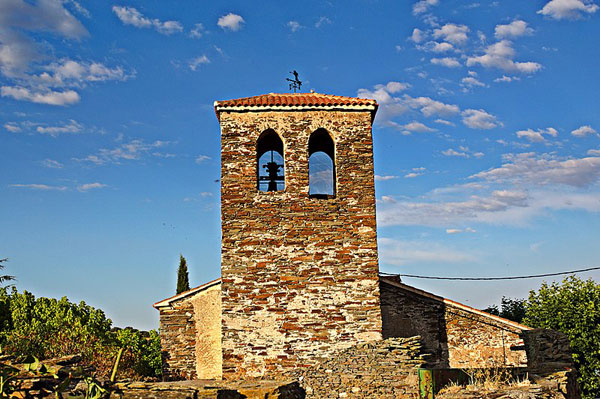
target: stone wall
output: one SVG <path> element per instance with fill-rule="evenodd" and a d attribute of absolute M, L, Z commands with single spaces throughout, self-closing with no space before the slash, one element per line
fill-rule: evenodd
<path fill-rule="evenodd" d="M 466 309 L 446 303 L 445 320 L 449 359 L 449 367 L 454 368 L 485 368 L 524 367 L 528 364 L 525 353 L 511 350 L 511 347 L 523 344 L 520 334 L 525 326 L 519 327 L 517 323 L 509 323 L 491 315 Z"/>
<path fill-rule="evenodd" d="M 384 338 L 393 337 L 409 337 L 415 335 L 422 335 L 424 351 L 432 355 L 428 361 L 428 367 L 445 368 L 519 367 L 523 367 L 527 364 L 525 352 L 510 351 L 511 346 L 522 345 L 522 340 L 519 335 L 526 327 L 518 324 L 457 303 L 394 281 L 386 276 L 380 283 Z"/>
<path fill-rule="evenodd" d="M 412 292 L 382 281 L 380 285 L 380 295 L 381 301 L 383 338 L 400 337 L 411 337 L 417 335 L 422 336 L 423 348 L 425 352 L 431 354 L 427 364 L 437 367 L 448 367 L 448 350 L 445 320 L 445 306 L 443 302 L 429 297 L 416 295 Z"/>
<path fill-rule="evenodd" d="M 194 311 L 193 304 L 188 301 L 184 301 L 170 308 L 160 309 L 160 314 L 159 318 L 160 326 L 160 333 L 163 367 L 163 380 L 193 379 L 197 378 L 196 369 L 196 361 L 194 348 L 196 343 L 196 326 L 194 320 Z"/>
<path fill-rule="evenodd" d="M 196 357 L 196 370 L 197 378 L 202 379 L 220 379 L 222 375 L 221 322 L 221 296 L 220 283 L 194 296 L 190 300 L 194 308 L 194 319 L 196 330 L 195 357 Z"/>
<path fill-rule="evenodd" d="M 577 381 L 578 375 L 577 370 L 575 369 L 568 337 L 562 332 L 546 329 L 532 329 L 534 330 L 524 331 L 522 335 L 524 343 L 523 346 L 527 354 L 529 378 L 538 384 L 543 386 L 555 388 L 564 395 L 565 398 L 581 398 L 581 392 Z"/>
<path fill-rule="evenodd" d="M 292 368 L 309 366 L 333 352 L 356 344 L 381 338 L 381 319 L 379 302 L 373 161 L 370 111 L 227 112 L 222 110 L 220 117 L 222 136 L 221 164 L 223 357 L 223 370 L 225 378 L 268 375 Z M 335 141 L 336 180 L 336 198 L 322 199 L 309 198 L 308 165 L 308 142 L 310 134 L 320 128 L 326 129 Z M 261 192 L 256 189 L 256 141 L 266 129 L 273 129 L 284 141 L 285 173 L 285 191 Z"/>
<path fill-rule="evenodd" d="M 221 285 L 219 281 L 215 281 L 208 284 L 202 290 L 194 289 L 188 294 L 184 293 L 172 300 L 165 300 L 158 309 L 160 313 L 160 332 L 163 360 L 163 380 L 220 379 L 222 375 L 221 330 Z"/>
<path fill-rule="evenodd" d="M 257 382 L 240 381 L 234 382 L 192 381 L 152 383 L 134 382 L 118 383 L 111 396 L 121 399 L 244 399 L 305 399 L 305 392 L 296 381 L 265 381 Z"/>
<path fill-rule="evenodd" d="M 392 398 L 401 399 L 418 397 L 418 378 L 417 369 L 425 363 L 425 357 L 421 352 L 421 338 L 417 336 L 409 338 L 394 338 L 361 344 L 352 347 L 335 353 L 331 358 L 318 365 L 295 374 L 306 391 L 306 399 L 337 398 Z"/>

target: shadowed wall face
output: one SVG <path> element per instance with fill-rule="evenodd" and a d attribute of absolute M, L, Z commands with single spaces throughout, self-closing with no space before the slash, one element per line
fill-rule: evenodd
<path fill-rule="evenodd" d="M 221 208 L 222 216 L 222 324 L 223 370 L 225 378 L 279 374 L 293 368 L 311 365 L 335 351 L 363 342 L 381 338 L 381 317 L 379 299 L 373 161 L 370 111 L 314 111 L 220 112 L 222 138 Z M 319 129 L 329 135 L 334 143 L 335 177 L 335 195 L 309 196 L 309 137 Z M 283 156 L 285 164 L 285 189 L 280 191 L 261 191 L 257 189 L 257 141 L 264 131 L 274 131 L 283 140 Z"/>
<path fill-rule="evenodd" d="M 520 335 L 527 327 L 457 304 L 448 303 L 441 297 L 421 295 L 414 291 L 382 281 L 380 295 L 384 338 L 399 337 L 421 336 L 423 340 L 423 351 L 432 355 L 428 359 L 428 367 L 451 368 L 478 368 L 525 367 L 527 363 L 525 351 L 513 351 L 510 347 L 523 345 Z"/>

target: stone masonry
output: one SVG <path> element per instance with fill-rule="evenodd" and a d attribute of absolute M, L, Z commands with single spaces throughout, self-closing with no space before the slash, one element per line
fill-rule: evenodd
<path fill-rule="evenodd" d="M 159 302 L 153 306 L 160 311 L 160 332 L 163 361 L 163 379 L 167 381 L 171 380 L 208 379 L 220 379 L 222 370 L 221 359 L 221 288 L 220 280 L 215 280 L 194 289 Z"/>
<path fill-rule="evenodd" d="M 475 368 L 490 367 L 494 368 L 513 367 L 526 367 L 527 358 L 524 351 L 511 351 L 511 347 L 523 345 L 523 341 L 520 335 L 523 331 L 528 331 L 529 327 L 489 314 L 401 283 L 390 277 L 381 277 L 380 293 L 383 323 L 383 337 L 408 337 L 419 334 L 423 339 L 424 350 L 432 356 L 428 360 L 428 367 L 455 368 Z"/>
<path fill-rule="evenodd" d="M 425 364 L 426 356 L 421 353 L 421 340 L 419 336 L 407 338 L 391 338 L 374 342 L 361 344 L 339 351 L 329 359 L 308 369 L 296 373 L 302 386 L 306 389 L 306 399 L 335 398 L 384 398 L 407 399 L 418 398 L 418 368 Z"/>
<path fill-rule="evenodd" d="M 367 110 L 320 110 L 318 106 L 311 110 L 267 111 L 258 110 L 245 112 L 229 111 L 216 105 L 221 126 L 222 298 L 222 322 L 223 374 L 225 378 L 276 374 L 288 369 L 308 366 L 336 351 L 356 344 L 381 339 L 381 319 L 379 301 L 374 181 L 371 124 L 375 106 Z M 318 129 L 325 129 L 335 142 L 336 197 L 327 199 L 309 198 L 308 137 Z M 256 146 L 259 136 L 269 129 L 277 133 L 284 143 L 285 174 L 285 190 L 274 192 L 257 191 L 257 166 Z"/>
<path fill-rule="evenodd" d="M 376 229 L 372 133 L 371 126 L 378 105 L 374 100 L 309 93 L 280 95 L 275 94 L 216 102 L 215 109 L 221 125 L 221 213 L 222 231 L 221 260 L 222 278 L 154 304 L 160 312 L 160 328 L 164 379 L 246 380 L 256 378 L 302 377 L 310 397 L 323 397 L 334 386 L 339 397 L 414 397 L 414 367 L 423 363 L 412 336 L 418 336 L 430 368 L 519 368 L 526 365 L 529 353 L 518 348 L 535 348 L 547 358 L 546 346 L 524 345 L 522 337 L 530 328 L 404 284 L 397 277 L 379 276 Z M 323 132 L 331 138 L 333 149 L 311 141 L 311 149 L 319 148 L 334 160 L 334 195 L 310 196 L 309 191 L 309 139 L 323 140 Z M 259 191 L 258 186 L 258 159 L 265 146 L 256 144 L 264 132 L 283 154 L 285 188 L 280 191 Z M 532 342 L 548 333 L 539 333 Z"/>

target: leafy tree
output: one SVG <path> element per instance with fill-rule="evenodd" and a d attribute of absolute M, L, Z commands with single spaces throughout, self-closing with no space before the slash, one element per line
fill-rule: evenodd
<path fill-rule="evenodd" d="M 190 289 L 188 271 L 186 259 L 180 254 L 180 261 L 178 270 L 178 274 L 176 294 L 181 293 Z"/>
<path fill-rule="evenodd" d="M 527 304 L 526 318 L 522 321 L 527 325 L 533 327 L 554 329 L 565 333 L 569 339 L 575 364 L 580 374 L 579 383 L 582 389 L 584 398 L 600 398 L 600 286 L 591 279 L 585 280 L 572 276 L 563 280 L 562 284 L 554 283 L 548 285 L 545 281 L 537 292 L 531 290 Z"/>
<path fill-rule="evenodd" d="M 501 305 L 499 309 L 497 305 L 492 305 L 483 310 L 489 313 L 495 315 L 520 323 L 522 322 L 525 316 L 526 310 L 526 299 L 515 299 L 503 296 L 501 300 Z"/>
<path fill-rule="evenodd" d="M 1 284 L 7 281 L 11 281 L 15 280 L 15 277 L 10 275 L 0 275 L 0 284 Z M 0 270 L 3 270 L 5 267 L 4 263 L 8 261 L 8 258 L 2 258 L 4 259 L 0 259 Z"/>

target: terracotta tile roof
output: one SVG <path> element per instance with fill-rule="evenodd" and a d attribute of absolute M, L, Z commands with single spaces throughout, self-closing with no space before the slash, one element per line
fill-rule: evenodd
<path fill-rule="evenodd" d="M 214 105 L 217 116 L 220 119 L 219 113 L 224 111 L 241 112 L 252 111 L 256 110 L 261 111 L 271 110 L 282 111 L 300 111 L 317 109 L 334 110 L 338 109 L 352 111 L 370 111 L 373 120 L 378 107 L 377 101 L 371 99 L 367 99 L 316 93 L 290 93 L 284 94 L 270 93 L 262 95 L 222 101 L 215 101 Z"/>
<path fill-rule="evenodd" d="M 268 94 L 231 100 L 219 101 L 215 102 L 215 106 L 221 108 L 233 107 L 270 106 L 377 106 L 376 100 L 351 97 L 340 96 L 316 93 L 304 93 L 284 94 L 270 93 Z"/>

